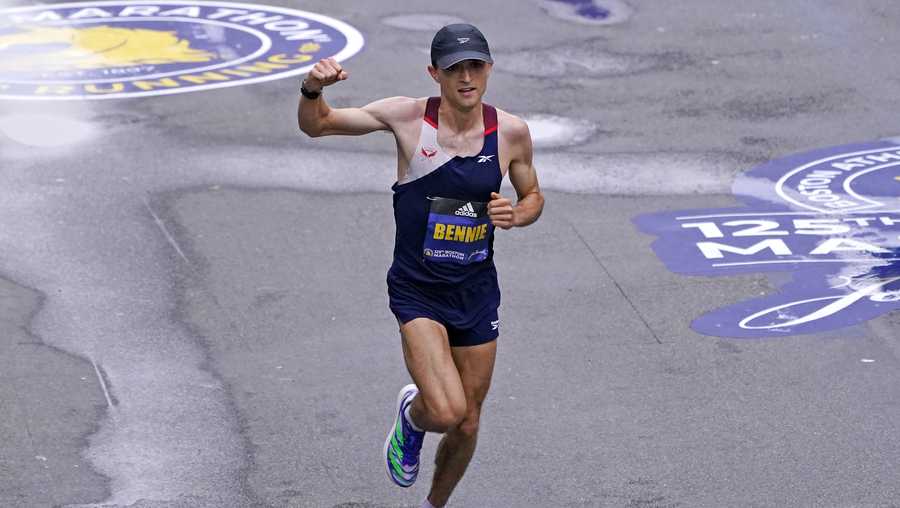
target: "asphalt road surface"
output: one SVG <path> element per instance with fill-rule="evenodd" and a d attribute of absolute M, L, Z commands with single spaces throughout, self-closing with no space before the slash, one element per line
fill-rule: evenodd
<path fill-rule="evenodd" d="M 315 0 L 266 4 L 322 14 L 356 27 L 365 42 L 344 64 L 351 78 L 326 90 L 330 105 L 349 107 L 392 95 L 425 96 L 438 93 L 426 72 L 430 39 L 441 23 L 465 20 L 482 28 L 496 58 L 486 100 L 529 121 L 536 144 L 535 166 L 547 196 L 544 216 L 532 227 L 496 233 L 496 258 L 503 295 L 498 358 L 476 454 L 450 505 L 461 507 L 900 507 L 900 311 L 824 330 L 740 339 L 697 332 L 691 323 L 709 311 L 777 292 L 792 273 L 759 271 L 716 277 L 672 272 L 652 247 L 655 237 L 635 227 L 634 217 L 670 210 L 715 210 L 738 206 L 731 184 L 760 163 L 822 148 L 895 138 L 900 132 L 899 10 L 892 0 L 852 1 L 554 1 L 360 2 Z M 310 139 L 296 130 L 297 77 L 187 93 L 102 100 L 0 100 L 0 507 L 418 507 L 428 490 L 437 435 L 426 437 L 419 483 L 401 490 L 388 481 L 380 455 L 397 391 L 408 380 L 384 282 L 393 243 L 391 199 L 395 154 L 391 135 Z M 35 47 L 2 43 L 11 26 L 0 23 L 0 85 L 16 69 L 4 55 L 34 55 Z M 879 301 L 888 304 L 899 293 L 885 284 Z M 881 196 L 900 196 L 899 184 L 882 186 Z M 0 9 L 33 4 L 0 1 Z M 881 250 L 897 249 L 896 233 Z"/>

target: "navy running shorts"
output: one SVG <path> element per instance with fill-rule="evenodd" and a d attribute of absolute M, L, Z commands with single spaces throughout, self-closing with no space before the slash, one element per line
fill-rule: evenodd
<path fill-rule="evenodd" d="M 493 273 L 478 278 L 474 281 L 469 281 L 461 288 L 449 290 L 440 290 L 426 289 L 411 282 L 397 278 L 389 273 L 387 278 L 389 301 L 389 307 L 401 325 L 414 319 L 423 317 L 439 322 L 447 329 L 450 347 L 471 346 L 487 343 L 496 339 L 499 335 L 499 325 L 498 310 L 500 302 L 500 293 L 496 277 Z"/>

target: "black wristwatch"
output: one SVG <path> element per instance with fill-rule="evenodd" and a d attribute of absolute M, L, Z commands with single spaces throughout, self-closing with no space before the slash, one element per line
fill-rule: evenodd
<path fill-rule="evenodd" d="M 321 94 L 321 90 L 314 92 L 307 90 L 305 86 L 305 80 L 301 82 L 301 86 L 300 91 L 302 95 L 308 99 L 313 100 L 319 98 Z"/>

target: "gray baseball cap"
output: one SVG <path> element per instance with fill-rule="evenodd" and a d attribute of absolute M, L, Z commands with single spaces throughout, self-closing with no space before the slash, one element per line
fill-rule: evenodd
<path fill-rule="evenodd" d="M 435 34 L 431 46 L 431 60 L 442 69 L 446 69 L 458 62 L 469 59 L 473 59 L 493 63 L 487 41 L 481 31 L 471 24 L 451 24 L 442 28 Z"/>

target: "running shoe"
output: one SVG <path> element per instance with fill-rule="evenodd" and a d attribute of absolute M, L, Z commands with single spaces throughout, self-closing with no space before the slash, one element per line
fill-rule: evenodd
<path fill-rule="evenodd" d="M 397 403 L 395 414 L 396 419 L 387 436 L 384 446 L 384 455 L 388 474 L 391 480 L 400 487 L 410 487 L 416 480 L 419 467 L 419 454 L 426 432 L 414 430 L 404 415 L 406 409 L 418 393 L 418 389 L 415 384 L 410 384 L 403 387 L 398 394 Z"/>

